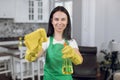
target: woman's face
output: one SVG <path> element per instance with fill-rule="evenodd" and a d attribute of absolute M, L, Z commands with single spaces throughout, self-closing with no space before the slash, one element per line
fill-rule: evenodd
<path fill-rule="evenodd" d="M 68 22 L 67 17 L 67 16 L 64 12 L 58 11 L 54 13 L 53 16 L 52 20 L 52 24 L 54 28 L 54 31 L 57 32 L 63 32 L 66 27 Z"/>

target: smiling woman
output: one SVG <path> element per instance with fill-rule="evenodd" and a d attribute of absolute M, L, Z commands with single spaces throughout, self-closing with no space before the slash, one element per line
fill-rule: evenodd
<path fill-rule="evenodd" d="M 59 11 L 57 12 L 53 15 L 52 22 L 54 29 L 55 33 L 58 32 L 63 33 L 63 30 L 66 28 L 68 20 L 67 22 L 67 15 L 60 11 Z"/>
<path fill-rule="evenodd" d="M 58 6 L 54 8 L 51 13 L 49 18 L 48 29 L 47 35 L 48 39 L 46 42 L 42 42 L 42 50 L 39 51 L 38 56 L 39 58 L 40 56 L 40 54 L 46 52 L 46 56 L 44 70 L 44 80 L 64 80 L 62 79 L 69 80 L 73 80 L 72 77 L 71 73 L 69 74 L 65 74 L 62 70 L 63 64 L 65 59 L 70 59 L 70 62 L 72 62 L 76 65 L 81 64 L 83 62 L 83 58 L 80 53 L 78 47 L 77 43 L 74 38 L 73 40 L 71 37 L 71 23 L 70 16 L 67 10 L 62 6 Z M 64 46 L 64 43 L 67 43 L 67 46 Z M 57 64 L 58 63 L 60 64 Z"/>

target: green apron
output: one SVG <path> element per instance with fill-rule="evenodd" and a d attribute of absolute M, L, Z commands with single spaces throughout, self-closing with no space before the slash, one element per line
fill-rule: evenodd
<path fill-rule="evenodd" d="M 53 37 L 50 37 L 50 43 L 48 48 L 46 52 L 46 58 L 44 70 L 44 79 L 42 80 L 73 80 L 71 75 L 69 74 L 63 74 L 62 71 L 62 67 L 63 61 L 62 56 L 62 52 L 61 52 L 64 46 L 62 45 L 64 44 L 58 44 L 60 43 L 54 44 L 53 43 Z"/>

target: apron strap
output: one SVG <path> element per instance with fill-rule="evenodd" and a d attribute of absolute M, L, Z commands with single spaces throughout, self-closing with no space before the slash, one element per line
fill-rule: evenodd
<path fill-rule="evenodd" d="M 53 36 L 50 36 L 50 45 L 53 44 Z"/>
<path fill-rule="evenodd" d="M 53 36 L 50 36 L 50 45 L 53 44 Z M 65 42 L 68 46 L 69 44 L 68 40 L 66 40 L 65 38 Z"/>
<path fill-rule="evenodd" d="M 65 38 L 65 42 L 68 46 L 69 44 L 68 40 L 66 40 Z"/>

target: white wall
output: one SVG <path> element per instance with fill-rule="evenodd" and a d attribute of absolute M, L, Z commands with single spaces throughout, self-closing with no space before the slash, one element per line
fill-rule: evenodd
<path fill-rule="evenodd" d="M 82 0 L 73 0 L 73 19 L 72 17 L 73 21 L 73 26 L 72 24 L 73 28 L 72 26 L 73 32 L 73 38 L 77 41 L 78 45 L 81 45 L 81 30 L 82 26 L 81 28 L 82 23 L 81 25 L 82 21 L 82 15 L 81 17 L 82 13 L 81 15 L 82 4 Z"/>
<path fill-rule="evenodd" d="M 78 45 L 85 46 L 95 46 L 95 0 L 73 0 L 73 37 L 77 40 L 78 44 Z"/>
<path fill-rule="evenodd" d="M 94 44 L 95 42 L 95 46 L 98 46 L 99 47 L 102 43 L 107 42 L 108 42 L 113 39 L 117 40 L 115 41 L 120 41 L 120 36 L 119 38 L 120 32 L 119 33 L 120 27 L 120 0 L 90 0 L 92 1 L 88 0 L 73 0 L 73 28 L 74 26 L 73 31 L 74 29 L 73 34 L 74 32 L 73 36 L 80 42 L 77 43 L 82 44 L 81 38 L 86 39 L 86 37 L 92 37 L 94 38 L 95 36 L 95 39 L 93 43 Z M 88 31 L 89 34 L 85 35 L 86 36 L 82 36 L 82 35 L 84 32 L 88 33 L 86 32 Z M 86 31 L 85 31 L 84 27 L 83 22 L 84 22 L 86 26 L 87 24 L 86 30 L 87 28 L 87 31 Z M 95 23 L 95 26 L 96 27 L 92 27 L 91 24 L 93 23 L 93 26 L 94 26 Z M 92 32 L 94 28 L 95 28 L 95 32 L 95 34 L 93 31 L 93 33 Z M 84 13 L 86 14 L 83 14 L 83 11 L 87 11 L 85 12 Z M 88 18 L 84 19 L 82 19 L 85 17 L 84 16 Z M 95 35 L 88 35 L 91 34 L 92 34 L 94 33 Z M 94 2 L 94 6 L 92 5 Z M 93 11 L 95 11 L 95 15 L 94 13 Z M 85 21 L 83 20 L 86 20 L 86 23 Z M 86 19 L 91 19 L 89 20 Z M 86 1 L 86 5 L 85 3 Z M 90 28 L 89 26 L 90 26 L 91 26 Z M 88 42 L 90 42 L 89 40 Z"/>
<path fill-rule="evenodd" d="M 82 20 L 81 18 L 82 22 L 81 37 L 81 45 L 84 46 L 95 46 L 95 7 L 96 9 L 95 4 L 95 0 L 82 0 Z"/>
<path fill-rule="evenodd" d="M 106 48 L 108 51 L 109 49 L 108 44 L 110 43 L 108 42 L 114 39 L 116 42 L 120 42 L 120 36 L 119 38 L 120 34 L 120 0 L 97 0 L 96 3 L 96 20 L 95 24 L 96 22 L 96 27 L 95 32 L 96 30 L 95 34 L 96 32 L 95 37 L 95 44 L 98 46 L 98 57 L 99 55 L 98 59 L 100 62 L 101 57 L 99 56 L 103 55 L 99 52 L 99 50 Z"/>
<path fill-rule="evenodd" d="M 96 35 L 95 37 L 96 45 L 99 46 L 100 49 L 101 44 L 104 43 L 108 44 L 109 41 L 113 39 L 119 42 L 120 42 L 120 36 L 119 38 L 120 34 L 120 0 L 97 0 L 96 3 Z"/>
<path fill-rule="evenodd" d="M 99 53 L 100 49 L 102 49 L 107 48 L 109 41 L 111 41 L 113 39 L 117 41 L 118 42 L 120 42 L 120 11 L 120 0 L 73 0 L 73 28 L 74 26 L 73 33 L 74 33 L 73 35 L 77 40 L 79 45 L 88 45 L 88 46 L 92 45 L 97 46 L 98 50 L 98 56 L 102 54 Z M 95 10 L 95 15 L 94 13 Z M 94 26 L 95 24 L 95 28 Z M 95 33 L 94 31 L 95 29 Z M 85 17 L 87 18 L 84 18 Z"/>

